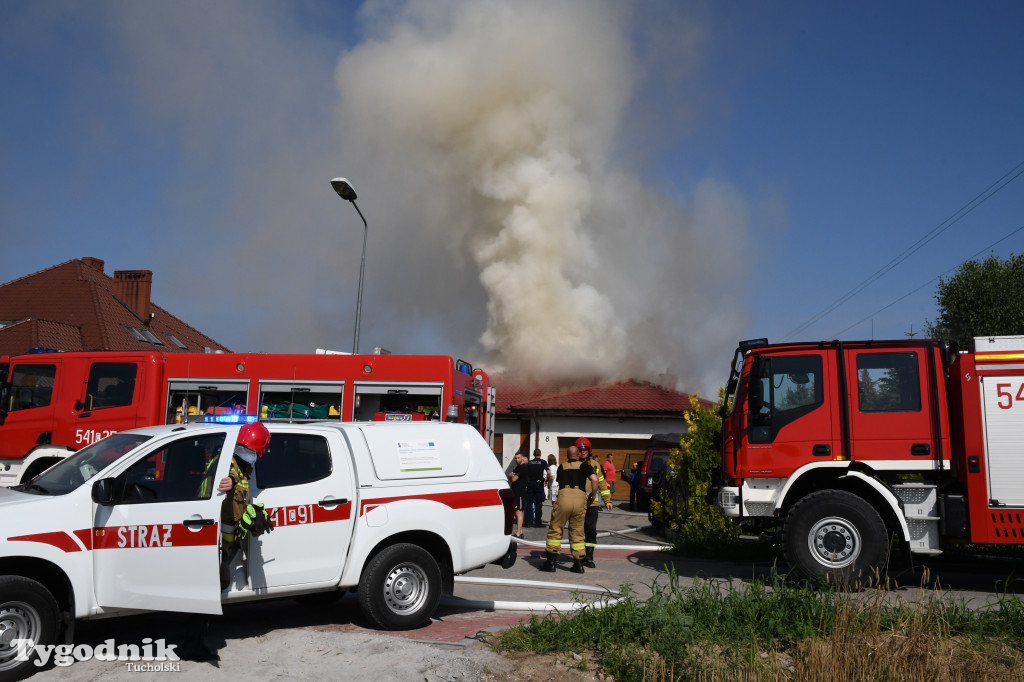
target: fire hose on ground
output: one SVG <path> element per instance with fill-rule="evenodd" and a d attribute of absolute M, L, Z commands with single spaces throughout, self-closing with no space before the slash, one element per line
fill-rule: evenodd
<path fill-rule="evenodd" d="M 559 602 L 548 602 L 469 600 L 453 598 L 446 598 L 441 601 L 447 605 L 467 607 L 498 611 L 524 611 L 528 612 L 575 611 L 587 606 L 591 608 L 603 608 L 617 603 L 622 600 L 621 592 L 616 589 L 599 586 L 536 580 L 491 578 L 464 576 L 455 576 L 455 582 L 461 584 L 518 587 L 530 589 L 563 590 L 573 593 L 594 594 L 606 597 L 592 602 L 579 601 Z M 642 545 L 597 545 L 596 548 L 615 549 L 633 551 L 664 550 L 671 546 L 651 541 Z M 614 535 L 621 536 L 641 530 L 640 528 L 632 528 L 621 531 L 603 531 L 598 533 L 598 538 Z M 513 538 L 519 544 L 531 547 L 544 548 L 547 543 Z M 561 543 L 561 549 L 568 549 L 568 543 Z"/>

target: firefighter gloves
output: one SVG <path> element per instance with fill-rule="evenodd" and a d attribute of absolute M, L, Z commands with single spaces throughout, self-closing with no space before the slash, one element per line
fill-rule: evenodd
<path fill-rule="evenodd" d="M 236 534 L 237 540 L 243 540 L 251 533 L 254 537 L 258 537 L 263 534 L 273 530 L 273 523 L 268 513 L 261 502 L 247 505 L 244 513 L 237 526 Z"/>

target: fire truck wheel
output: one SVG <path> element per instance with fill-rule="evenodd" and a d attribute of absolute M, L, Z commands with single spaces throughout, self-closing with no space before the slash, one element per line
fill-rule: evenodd
<path fill-rule="evenodd" d="M 433 556 L 423 548 L 413 544 L 401 543 L 385 548 L 371 560 L 364 570 L 358 589 L 359 600 L 362 611 L 376 627 L 387 630 L 412 629 L 423 625 L 431 618 L 440 600 L 441 582 L 441 572 Z"/>
<path fill-rule="evenodd" d="M 58 606 L 49 591 L 39 582 L 19 576 L 1 576 L 0 581 L 0 682 L 22 679 L 36 669 L 34 663 L 35 653 L 30 650 L 24 661 L 19 659 L 19 649 L 15 640 L 30 640 L 37 645 L 51 645 L 56 643 L 59 619 Z"/>
<path fill-rule="evenodd" d="M 886 526 L 876 510 L 860 497 L 842 490 L 823 490 L 810 494 L 794 504 L 787 515 L 783 531 L 782 545 L 787 561 L 802 576 L 816 582 L 827 582 L 851 587 L 870 583 L 878 579 L 885 566 L 888 543 Z"/>

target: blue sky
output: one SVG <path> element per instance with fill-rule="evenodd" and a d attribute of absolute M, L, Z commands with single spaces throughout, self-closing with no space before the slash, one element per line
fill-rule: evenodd
<path fill-rule="evenodd" d="M 302 353 L 317 347 L 351 350 L 362 228 L 357 213 L 330 191 L 330 177 L 349 176 L 370 225 L 360 347 L 451 354 L 527 376 L 575 378 L 676 374 L 683 389 L 707 392 L 719 382 L 737 338 L 784 339 L 1024 162 L 1024 4 L 1006 1 L 909 3 L 457 2 L 43 2 L 8 0 L 0 5 L 0 233 L 4 238 L 0 282 L 73 258 L 96 256 L 114 269 L 153 269 L 155 302 L 234 349 Z M 934 279 L 1024 225 L 1024 179 L 1019 177 L 842 306 L 800 331 L 795 338 L 899 338 L 935 316 Z M 991 248 L 998 257 L 1024 251 L 1024 229 Z"/>

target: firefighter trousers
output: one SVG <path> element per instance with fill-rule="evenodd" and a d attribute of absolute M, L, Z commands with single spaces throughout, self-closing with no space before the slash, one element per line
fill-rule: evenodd
<path fill-rule="evenodd" d="M 563 530 L 567 521 L 569 526 L 569 540 L 571 553 L 574 558 L 581 559 L 585 557 L 584 532 L 584 521 L 586 513 L 587 497 L 583 491 L 575 488 L 563 488 L 559 488 L 559 493 L 552 511 L 546 545 L 546 550 L 549 555 L 556 555 L 560 553 Z"/>
<path fill-rule="evenodd" d="M 597 540 L 597 527 L 599 512 L 599 506 L 592 504 L 586 508 L 584 524 L 584 538 L 585 548 L 588 554 L 592 555 L 596 546 Z"/>

